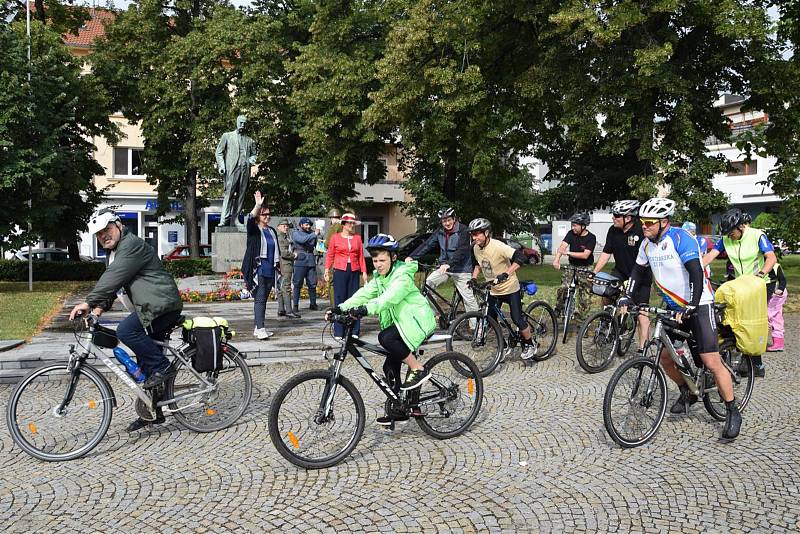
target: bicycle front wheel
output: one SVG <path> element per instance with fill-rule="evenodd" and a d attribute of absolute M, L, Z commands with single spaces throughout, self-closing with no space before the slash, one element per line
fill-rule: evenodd
<path fill-rule="evenodd" d="M 466 355 L 476 364 L 483 378 L 489 375 L 498 367 L 503 350 L 504 343 L 502 331 L 498 323 L 480 312 L 470 312 L 457 317 L 451 325 L 449 332 L 450 337 L 447 341 L 446 347 L 448 352 L 458 352 Z M 466 376 L 471 372 L 465 367 L 455 367 Z M 454 361 L 454 366 L 459 364 Z"/>
<path fill-rule="evenodd" d="M 223 367 L 218 371 L 198 373 L 178 358 L 175 362 L 177 373 L 167 381 L 165 392 L 165 400 L 172 400 L 168 405 L 176 419 L 185 427 L 197 432 L 212 432 L 224 429 L 232 425 L 244 414 L 252 398 L 252 377 L 249 369 L 238 351 L 231 345 L 223 344 Z M 184 353 L 187 362 L 191 362 L 195 349 L 190 347 Z"/>
<path fill-rule="evenodd" d="M 733 384 L 734 396 L 740 411 L 744 411 L 751 397 L 754 384 L 753 372 L 754 368 L 751 358 L 743 355 L 734 348 L 721 348 L 720 354 L 727 368 L 734 371 L 731 375 Z M 719 393 L 717 386 L 713 384 L 710 391 L 706 391 L 703 397 L 704 406 L 710 415 L 719 421 L 725 421 L 727 410 L 724 401 Z M 708 376 L 709 380 L 714 380 L 709 372 Z"/>
<path fill-rule="evenodd" d="M 445 352 L 435 356 L 424 365 L 431 374 L 431 378 L 422 385 L 418 391 L 413 392 L 415 405 L 422 415 L 415 418 L 422 431 L 438 439 L 446 439 L 458 436 L 468 429 L 479 413 L 483 397 L 483 385 L 481 373 L 476 364 L 465 355 L 457 352 Z"/>
<path fill-rule="evenodd" d="M 269 410 L 269 431 L 271 440 L 280 454 L 293 464 L 306 469 L 316 469 L 334 466 L 346 458 L 356 446 L 364 431 L 365 419 L 365 408 L 362 398 L 353 384 L 343 376 L 339 376 L 337 382 L 333 384 L 335 396 L 327 413 L 321 413 L 320 403 L 329 395 L 331 374 L 328 370 L 313 370 L 291 377 L 276 393 Z"/>
<path fill-rule="evenodd" d="M 572 317 L 574 313 L 575 305 L 575 295 L 574 291 L 570 290 L 566 298 L 564 307 L 563 326 L 563 333 L 562 344 L 566 343 L 568 335 L 568 330 Z"/>
<path fill-rule="evenodd" d="M 617 344 L 617 354 L 621 357 L 625 356 L 632 345 L 637 326 L 637 320 L 635 315 L 628 312 L 619 319 L 619 341 Z"/>
<path fill-rule="evenodd" d="M 111 422 L 113 406 L 113 394 L 105 381 L 94 368 L 84 363 L 76 372 L 68 371 L 65 363 L 50 365 L 34 370 L 21 380 L 10 396 L 6 414 L 7 424 L 13 440 L 27 454 L 44 461 L 62 461 L 76 459 L 91 451 L 104 437 Z"/>
<path fill-rule="evenodd" d="M 611 377 L 604 396 L 603 413 L 605 428 L 612 439 L 622 447 L 629 448 L 640 446 L 651 440 L 657 432 L 665 416 L 667 401 L 667 387 L 664 373 L 654 361 L 645 357 L 628 360 L 623 363 Z"/>
<path fill-rule="evenodd" d="M 578 362 L 585 371 L 591 374 L 600 372 L 608 368 L 614 358 L 619 340 L 617 323 L 608 312 L 602 311 L 591 316 L 582 326 L 576 342 L 576 354 Z"/>
<path fill-rule="evenodd" d="M 557 324 L 555 312 L 550 305 L 543 301 L 535 301 L 528 306 L 526 310 L 526 319 L 531 329 L 532 338 L 536 347 L 536 351 L 532 359 L 536 361 L 543 361 L 548 359 L 554 354 L 557 340 Z"/>

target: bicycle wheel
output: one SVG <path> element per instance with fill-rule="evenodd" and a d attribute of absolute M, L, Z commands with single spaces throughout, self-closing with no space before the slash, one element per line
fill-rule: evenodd
<path fill-rule="evenodd" d="M 728 368 L 733 371 L 731 376 L 733 384 L 734 396 L 740 411 L 744 411 L 751 397 L 754 385 L 754 379 L 753 375 L 754 367 L 751 359 L 743 355 L 734 348 L 727 348 L 720 351 L 722 358 Z M 711 416 L 720 421 L 724 421 L 726 417 L 726 407 L 715 383 L 706 391 L 703 397 L 703 402 L 706 409 Z M 741 376 L 743 368 L 747 376 Z M 709 380 L 713 382 L 713 378 L 709 373 Z"/>
<path fill-rule="evenodd" d="M 615 371 L 610 380 L 604 396 L 603 413 L 605 428 L 612 439 L 621 446 L 627 448 L 635 447 L 645 444 L 655 436 L 665 416 L 667 401 L 667 387 L 664 373 L 654 361 L 646 357 L 627 360 Z"/>
<path fill-rule="evenodd" d="M 438 439 L 446 439 L 458 436 L 468 429 L 478 415 L 483 400 L 483 385 L 481 373 L 476 364 L 465 355 L 457 352 L 444 352 L 435 356 L 424 365 L 431 373 L 431 378 L 420 387 L 414 403 L 422 415 L 415 418 L 417 423 L 424 432 Z"/>
<path fill-rule="evenodd" d="M 563 321 L 563 335 L 562 344 L 565 343 L 568 335 L 568 330 L 571 319 L 574 312 L 575 304 L 575 294 L 573 289 L 569 289 L 568 294 L 565 301 L 565 305 Z"/>
<path fill-rule="evenodd" d="M 280 454 L 293 464 L 306 469 L 326 468 L 338 464 L 352 452 L 363 434 L 365 421 L 365 409 L 363 401 L 355 386 L 343 376 L 339 376 L 335 391 L 336 395 L 327 415 L 320 420 L 320 402 L 327 394 L 330 371 L 321 369 L 301 373 L 291 378 L 278 390 L 271 404 L 269 414 L 269 431 L 271 440 Z"/>
<path fill-rule="evenodd" d="M 616 354 L 616 348 L 619 342 L 617 323 L 607 311 L 602 311 L 594 314 L 582 325 L 576 343 L 576 354 L 578 362 L 585 371 L 591 374 L 600 372 L 608 368 Z"/>
<path fill-rule="evenodd" d="M 483 378 L 490 375 L 499 364 L 503 349 L 504 341 L 501 327 L 495 320 L 484 315 L 480 312 L 470 312 L 460 316 L 454 320 L 448 332 L 451 337 L 447 341 L 446 347 L 449 352 L 457 352 L 467 355 L 478 367 Z M 465 367 L 455 367 L 466 376 L 471 372 Z"/>
<path fill-rule="evenodd" d="M 537 348 L 535 353 L 532 359 L 536 361 L 543 361 L 549 358 L 554 354 L 557 340 L 557 324 L 555 312 L 550 305 L 543 301 L 535 301 L 528 306 L 525 312 L 527 321 L 531 328 L 532 338 Z"/>
<path fill-rule="evenodd" d="M 624 357 L 630 349 L 635 335 L 637 324 L 636 317 L 630 313 L 625 313 L 618 322 L 619 328 L 619 341 L 616 348 L 617 353 L 620 357 Z"/>
<path fill-rule="evenodd" d="M 179 359 L 175 360 L 177 373 L 167 381 L 165 391 L 165 400 L 173 400 L 168 405 L 176 419 L 185 427 L 197 432 L 212 432 L 224 429 L 235 423 L 244 413 L 249 405 L 252 395 L 252 377 L 249 369 L 237 350 L 231 345 L 223 344 L 223 367 L 218 371 L 198 373 Z M 195 349 L 191 347 L 184 351 L 184 356 L 189 363 Z"/>
<path fill-rule="evenodd" d="M 62 461 L 76 459 L 91 451 L 104 437 L 110 425 L 114 402 L 113 394 L 104 378 L 93 367 L 83 363 L 76 374 L 67 370 L 65 363 L 57 363 L 34 370 L 21 380 L 10 396 L 6 414 L 6 421 L 13 440 L 27 454 L 44 461 Z"/>

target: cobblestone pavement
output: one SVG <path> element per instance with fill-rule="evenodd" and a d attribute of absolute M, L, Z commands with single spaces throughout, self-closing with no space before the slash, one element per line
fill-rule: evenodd
<path fill-rule="evenodd" d="M 797 350 L 766 356 L 768 378 L 758 381 L 745 417 L 742 436 L 733 444 L 722 444 L 716 440 L 721 427 L 696 404 L 689 416 L 669 416 L 653 442 L 639 449 L 623 450 L 614 445 L 603 429 L 601 399 L 611 371 L 589 376 L 577 367 L 573 350 L 559 346 L 560 353 L 547 362 L 525 366 L 514 356 L 486 381 L 486 395 L 481 415 L 467 434 L 448 441 L 435 441 L 410 422 L 393 433 L 370 424 L 382 403 L 375 388 L 351 359 L 346 363 L 345 375 L 355 380 L 367 403 L 369 424 L 357 449 L 343 464 L 327 470 L 305 471 L 290 465 L 277 454 L 268 437 L 267 412 L 271 396 L 287 377 L 320 363 L 277 364 L 253 369 L 255 390 L 251 408 L 235 427 L 218 433 L 198 434 L 183 429 L 174 422 L 131 436 L 123 429 L 134 416 L 129 395 L 115 382 L 117 395 L 124 397 L 105 439 L 87 458 L 49 465 L 30 458 L 14 446 L 6 430 L 0 431 L 0 524 L 5 532 L 95 532 L 360 531 L 373 532 L 578 531 L 693 532 L 796 531 L 800 529 L 800 429 Z M 790 317 L 788 347 L 795 347 L 800 317 Z M 5 409 L 10 387 L 0 387 L 0 403 Z"/>

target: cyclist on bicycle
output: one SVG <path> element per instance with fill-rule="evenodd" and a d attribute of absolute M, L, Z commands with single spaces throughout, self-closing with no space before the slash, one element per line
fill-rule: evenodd
<path fill-rule="evenodd" d="M 476 218 L 469 223 L 469 230 L 474 243 L 473 252 L 476 262 L 470 282 L 470 288 L 477 284 L 477 276 L 482 270 L 484 277 L 488 280 L 494 279 L 497 283 L 491 287 L 488 302 L 488 313 L 491 318 L 496 318 L 495 304 L 499 306 L 506 303 L 510 306 L 512 320 L 517 326 L 523 339 L 522 343 L 523 347 L 521 358 L 525 360 L 532 358 L 535 354 L 530 327 L 523 316 L 520 285 L 516 272 L 527 261 L 523 252 L 495 239 L 491 239 L 491 224 L 486 218 Z"/>
<path fill-rule="evenodd" d="M 356 318 L 372 315 L 379 315 L 381 331 L 377 340 L 390 353 L 382 367 L 388 382 L 395 390 L 411 390 L 419 387 L 430 378 L 430 374 L 412 353 L 434 332 L 436 324 L 433 312 L 414 282 L 414 276 L 418 269 L 418 263 L 397 262 L 398 242 L 389 234 L 377 234 L 368 241 L 366 248 L 371 254 L 375 270 L 373 278 L 350 298 L 330 311 L 337 314 L 347 311 Z M 400 385 L 401 363 L 406 363 L 410 369 L 405 381 Z M 375 420 L 379 425 L 388 426 L 393 419 L 387 414 Z M 404 420 L 396 416 L 393 421 Z"/>
<path fill-rule="evenodd" d="M 437 212 L 441 225 L 430 237 L 413 251 L 404 261 L 409 262 L 415 260 L 435 250 L 439 249 L 439 268 L 427 277 L 426 284 L 433 288 L 437 287 L 447 281 L 448 277 L 452 279 L 457 290 L 463 299 L 466 312 L 478 310 L 478 305 L 472 290 L 467 287 L 472 269 L 471 244 L 468 227 L 457 220 L 455 210 L 451 207 L 444 207 Z"/>
<path fill-rule="evenodd" d="M 590 214 L 583 212 L 579 212 L 570 217 L 571 229 L 564 238 L 556 252 L 552 264 L 554 268 L 560 269 L 560 259 L 562 255 L 568 256 L 569 264 L 576 267 L 591 267 L 594 262 L 593 252 L 596 245 L 596 236 L 587 229 L 590 222 Z M 586 279 L 579 277 L 578 282 L 579 286 L 576 292 L 576 299 L 575 316 L 580 319 L 584 318 L 591 304 L 591 292 L 590 285 Z M 562 286 L 558 289 L 557 302 L 562 303 L 564 294 L 572 278 L 566 275 L 562 280 Z"/>
<path fill-rule="evenodd" d="M 142 239 L 127 231 L 116 214 L 108 209 L 101 209 L 90 217 L 88 228 L 106 252 L 107 268 L 83 303 L 76 305 L 70 313 L 70 319 L 92 312 L 97 318 L 110 309 L 118 296 L 130 315 L 119 323 L 117 330 L 117 337 L 133 351 L 146 377 L 143 387 L 148 390 L 161 385 L 175 372 L 162 350 L 153 340 L 163 341 L 180 316 L 183 306 L 174 278 L 166 271 L 153 248 Z M 164 422 L 164 417 L 159 408 L 155 422 L 149 422 L 139 418 L 126 429 L 130 432 L 138 430 L 149 424 Z"/>
<path fill-rule="evenodd" d="M 640 246 L 644 238 L 641 226 L 638 221 L 638 212 L 641 203 L 637 200 L 623 200 L 613 203 L 612 208 L 613 225 L 608 231 L 604 248 L 593 270 L 594 273 L 601 272 L 613 253 L 615 265 L 611 274 L 623 281 L 628 281 L 635 266 Z M 633 297 L 635 303 L 647 306 L 650 298 L 651 274 L 648 269 Z M 650 322 L 648 315 L 643 313 L 638 315 L 639 333 L 639 353 L 641 353 L 647 340 Z M 604 298 L 604 304 L 610 304 L 610 299 Z"/>
<path fill-rule="evenodd" d="M 706 369 L 713 374 L 721 397 L 725 401 L 727 413 L 725 425 L 721 437 L 730 441 L 738 436 L 742 419 L 734 397 L 731 375 L 722 362 L 719 351 L 711 285 L 705 277 L 700 261 L 700 250 L 697 241 L 684 230 L 670 225 L 670 219 L 675 209 L 675 202 L 666 198 L 652 198 L 641 205 L 639 213 L 645 239 L 641 245 L 636 264 L 631 276 L 631 286 L 626 297 L 619 302 L 629 305 L 634 303 L 630 295 L 635 293 L 649 265 L 656 285 L 662 293 L 667 306 L 678 313 L 676 319 L 681 329 L 691 334 L 690 347 L 696 362 L 698 357 Z M 699 399 L 690 393 L 682 375 L 665 349 L 660 357 L 662 367 L 666 374 L 680 387 L 680 396 L 670 408 L 671 413 L 687 413 L 690 405 Z"/>
<path fill-rule="evenodd" d="M 772 244 L 764 232 L 750 226 L 751 218 L 736 207 L 723 214 L 720 226 L 722 237 L 703 259 L 703 264 L 708 265 L 722 252 L 726 252 L 734 270 L 734 277 L 737 278 L 745 274 L 753 274 L 767 280 L 767 303 L 771 298 L 775 288 L 775 283 L 769 283 L 768 275 L 778 261 Z M 748 356 L 753 360 L 755 377 L 765 377 L 765 366 L 760 355 Z"/>

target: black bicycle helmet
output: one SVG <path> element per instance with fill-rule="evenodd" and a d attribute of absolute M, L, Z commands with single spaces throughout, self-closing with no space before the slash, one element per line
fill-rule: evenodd
<path fill-rule="evenodd" d="M 438 217 L 439 219 L 443 219 L 452 217 L 454 218 L 456 217 L 456 213 L 454 208 L 450 207 L 442 207 L 438 212 Z"/>
<path fill-rule="evenodd" d="M 590 221 L 590 215 L 585 212 L 578 212 L 573 215 L 570 219 L 570 223 L 578 224 L 585 227 L 589 225 Z"/>
<path fill-rule="evenodd" d="M 743 212 L 743 217 L 742 224 L 746 224 L 748 225 L 752 224 L 752 216 L 747 212 Z"/>
<path fill-rule="evenodd" d="M 725 236 L 729 234 L 740 225 L 744 224 L 744 215 L 741 210 L 737 208 L 733 208 L 723 214 L 720 223 L 720 233 Z"/>

